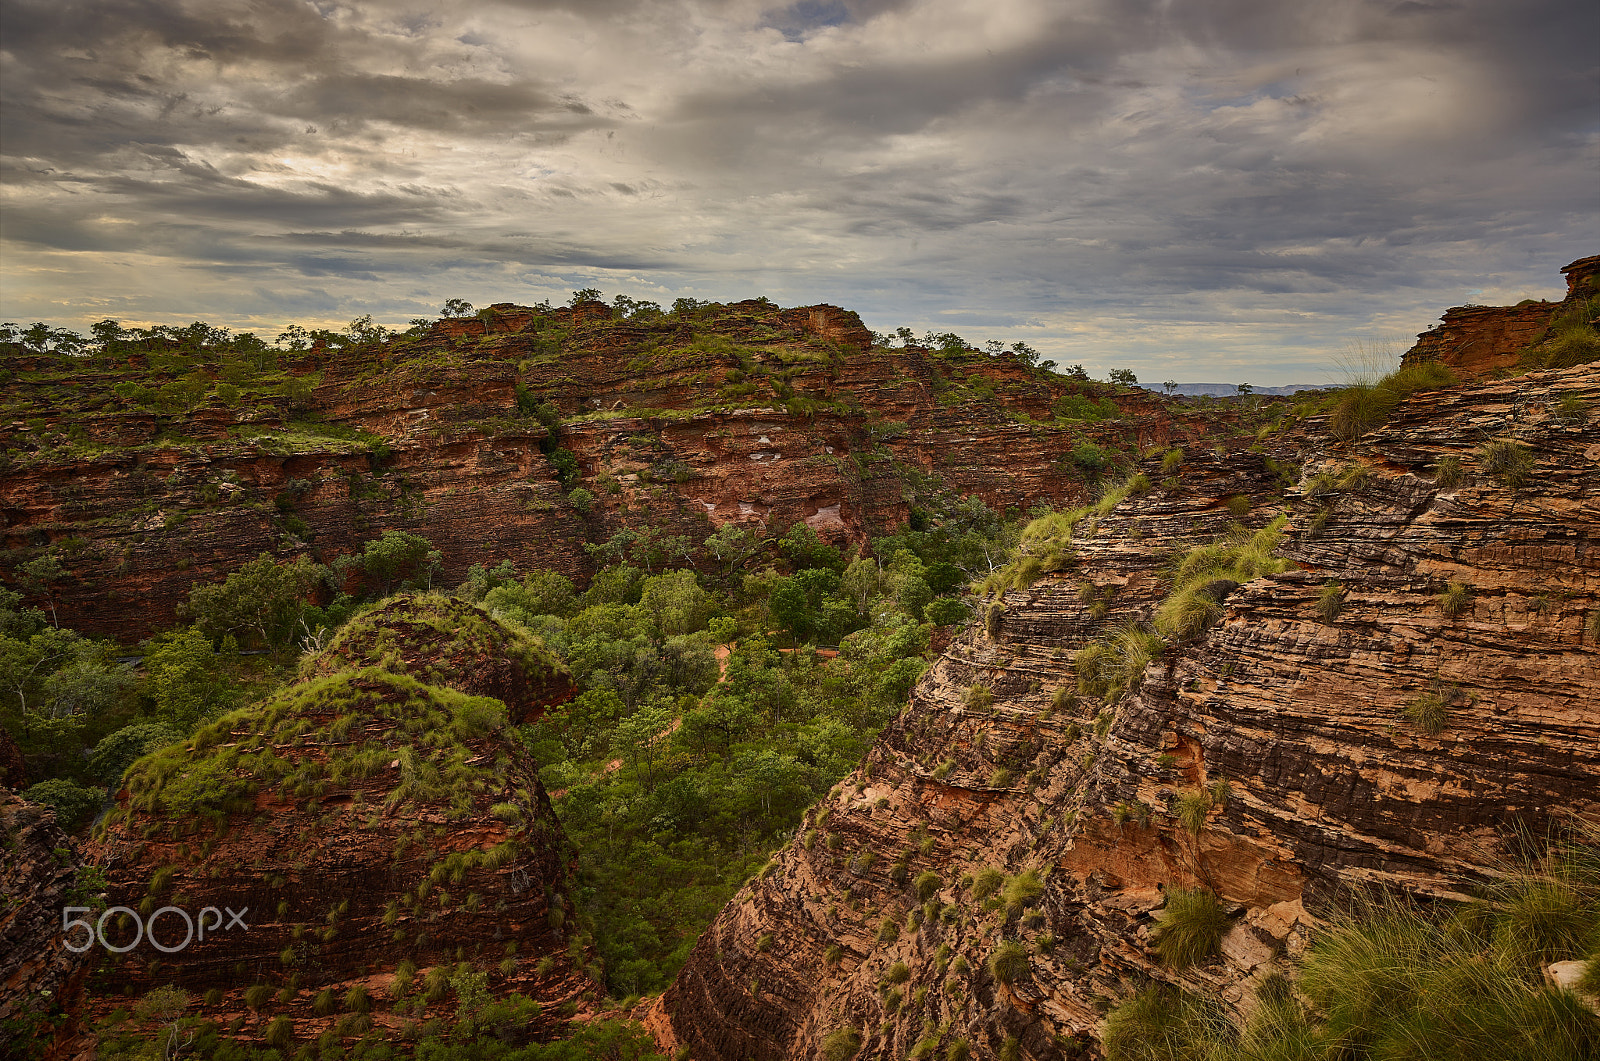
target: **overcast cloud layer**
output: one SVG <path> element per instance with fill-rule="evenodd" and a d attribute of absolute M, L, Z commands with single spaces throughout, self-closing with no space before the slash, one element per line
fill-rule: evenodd
<path fill-rule="evenodd" d="M 1600 249 L 1600 7 L 1564 0 L 808 0 L 785 7 L 749 0 L 481 0 L 473 5 L 367 0 L 0 0 L 5 29 L 0 66 L 4 319 L 79 327 L 108 316 L 130 324 L 208 321 L 273 336 L 288 322 L 337 326 L 364 312 L 391 326 L 437 313 L 443 300 L 563 302 L 581 285 L 668 304 L 677 297 L 841 303 L 880 331 L 900 325 L 1029 343 L 1057 361 L 1134 368 L 1142 379 L 1319 382 L 1352 339 L 1409 341 L 1448 305 L 1561 295 L 1560 265 Z"/>

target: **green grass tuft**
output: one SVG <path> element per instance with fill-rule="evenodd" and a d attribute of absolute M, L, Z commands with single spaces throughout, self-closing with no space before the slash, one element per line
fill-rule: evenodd
<path fill-rule="evenodd" d="M 1026 975 L 1029 968 L 1028 950 L 1020 943 L 1013 940 L 1006 940 L 998 944 L 988 959 L 988 968 L 995 979 L 1003 983 L 1012 983 Z"/>
<path fill-rule="evenodd" d="M 1531 451 L 1517 442 L 1509 440 L 1498 440 L 1486 444 L 1477 451 L 1479 462 L 1485 474 L 1498 477 L 1507 489 L 1516 491 L 1528 482 L 1534 468 L 1535 459 Z"/>
<path fill-rule="evenodd" d="M 1155 916 L 1158 923 L 1153 936 L 1157 951 L 1165 963 L 1176 969 L 1182 969 L 1217 954 L 1221 938 L 1229 926 L 1229 921 L 1214 893 L 1205 889 L 1175 889 L 1168 890 L 1165 907 Z"/>
<path fill-rule="evenodd" d="M 1334 622 L 1340 613 L 1345 598 L 1343 586 L 1337 580 L 1330 580 L 1324 584 L 1320 592 L 1316 607 L 1317 613 L 1324 623 L 1330 624 Z"/>
<path fill-rule="evenodd" d="M 833 1030 L 823 1038 L 821 1045 L 821 1056 L 824 1061 L 847 1061 L 856 1055 L 861 1045 L 861 1035 L 854 1027 L 845 1027 Z"/>
<path fill-rule="evenodd" d="M 1467 585 L 1457 582 L 1450 582 L 1445 590 L 1437 599 L 1442 614 L 1448 618 L 1455 618 L 1468 609 L 1472 599 L 1472 591 Z"/>

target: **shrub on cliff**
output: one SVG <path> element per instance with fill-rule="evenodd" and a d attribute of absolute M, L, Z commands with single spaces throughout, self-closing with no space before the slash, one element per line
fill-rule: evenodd
<path fill-rule="evenodd" d="M 51 778 L 32 785 L 21 793 L 23 799 L 33 803 L 48 806 L 55 810 L 58 823 L 65 832 L 74 832 L 91 819 L 105 798 L 105 789 L 91 788 L 65 778 Z"/>
<path fill-rule="evenodd" d="M 1217 954 L 1221 938 L 1229 926 L 1229 920 L 1213 892 L 1203 888 L 1189 889 L 1174 888 L 1168 891 L 1165 907 L 1156 914 L 1157 926 L 1152 935 L 1157 950 L 1164 962 L 1175 969 L 1182 969 Z"/>

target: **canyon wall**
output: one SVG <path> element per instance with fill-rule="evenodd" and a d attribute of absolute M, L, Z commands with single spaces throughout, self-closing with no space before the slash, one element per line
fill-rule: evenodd
<path fill-rule="evenodd" d="M 501 304 L 475 318 L 438 321 L 424 337 L 342 350 L 320 347 L 296 356 L 287 379 L 258 394 L 245 379 L 228 405 L 219 397 L 228 366 L 205 363 L 191 408 L 161 412 L 130 388 L 181 384 L 175 373 L 84 358 L 12 357 L 6 367 L 0 506 L 10 581 L 76 629 L 129 642 L 171 623 L 191 584 L 214 579 L 263 552 L 331 561 L 391 529 L 424 535 L 443 553 L 442 580 L 458 582 L 472 564 L 512 560 L 521 570 L 545 566 L 581 580 L 594 569 L 588 550 L 625 527 L 647 526 L 695 545 L 726 522 L 779 532 L 802 520 L 841 545 L 905 521 L 929 471 L 947 488 L 1005 508 L 1084 497 L 1085 480 L 1063 472 L 1063 463 L 1084 440 L 1126 449 L 1205 435 L 1230 414 L 1133 389 L 1070 379 L 1026 365 L 1010 354 L 874 348 L 856 316 L 826 305 L 788 310 L 746 301 L 709 320 L 623 321 L 595 302 L 548 312 Z M 42 590 L 18 576 L 19 567 L 47 553 L 57 556 L 65 574 Z M 551 457 L 558 448 L 573 453 L 577 472 L 566 481 Z M 1086 407 L 1058 418 L 1052 411 L 1063 397 Z M 579 507 L 569 497 L 580 485 L 593 499 Z"/>
<path fill-rule="evenodd" d="M 650 1017 L 664 1045 L 685 1045 L 697 1061 L 812 1059 L 853 1031 L 862 1056 L 941 1055 L 962 1041 L 975 1057 L 1050 1058 L 1094 1055 L 1104 1009 L 1146 980 L 1180 983 L 1247 1009 L 1260 979 L 1306 949 L 1315 925 L 1354 893 L 1384 885 L 1422 896 L 1455 897 L 1501 868 L 1518 833 L 1539 835 L 1569 813 L 1600 816 L 1600 557 L 1593 538 L 1600 521 L 1600 370 L 1585 366 L 1415 396 L 1355 449 L 1339 450 L 1312 423 L 1274 452 L 1187 450 L 1175 475 L 1154 457 L 1144 467 L 1156 487 L 1078 525 L 1071 559 L 1024 589 L 1009 591 L 937 660 L 861 767 L 808 815 L 791 844 L 721 913 Z M 1153 617 L 1180 554 L 1213 537 L 1265 531 L 1287 514 L 1278 550 L 1289 569 L 1214 589 L 1226 599 L 1213 625 L 1188 640 L 1173 638 L 1126 694 L 1107 703 L 1080 686 L 1078 661 L 1098 639 Z M 1213 888 L 1231 919 L 1218 957 L 1178 971 L 1158 961 L 1150 941 L 1154 915 L 1174 887 Z M 989 961 L 1020 943 L 1026 966 L 997 976 Z"/>

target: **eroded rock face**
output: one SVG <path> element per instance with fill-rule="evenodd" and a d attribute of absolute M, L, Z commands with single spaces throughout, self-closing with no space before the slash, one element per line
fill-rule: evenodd
<path fill-rule="evenodd" d="M 1188 453 L 1174 485 L 1125 501 L 1076 540 L 1077 565 L 1007 595 L 989 629 L 968 631 L 936 662 L 859 770 L 816 809 L 768 873 L 741 892 L 706 933 L 655 1016 L 702 1061 L 815 1057 L 828 1034 L 849 1027 L 862 1033 L 862 1056 L 903 1056 L 930 1033 L 942 1053 L 957 1038 L 992 1058 L 1013 1038 L 1017 1056 L 1044 1059 L 1094 1052 L 1101 1008 L 1147 978 L 1182 983 L 1248 1008 L 1258 978 L 1307 945 L 1318 916 L 1348 890 L 1383 885 L 1422 895 L 1454 896 L 1505 858 L 1510 828 L 1545 829 L 1560 813 L 1600 814 L 1600 659 L 1593 617 L 1600 608 L 1600 419 L 1600 371 L 1582 367 L 1418 396 L 1355 453 L 1335 454 L 1307 436 L 1302 487 L 1288 491 L 1262 455 Z M 1150 663 L 1137 689 L 1109 706 L 1079 692 L 1073 658 L 1098 635 L 1154 614 L 1172 553 L 1209 540 L 1235 516 L 1255 528 L 1289 510 L 1281 551 L 1296 568 L 1250 580 L 1228 593 L 1219 622 Z M 1231 920 L 1218 957 L 1177 972 L 1159 962 L 1150 943 L 1155 914 L 1172 888 L 1214 888 Z M 1516 490 L 1490 468 L 1489 440 L 1513 441 L 1533 459 Z M 1026 947 L 1026 973 L 1004 981 L 985 965 L 1006 939 Z M 1460 461 L 1462 481 L 1445 486 L 1433 474 L 1443 456 Z M 988 899 L 966 884 L 989 868 L 1004 875 Z M 1440 605 L 1451 582 L 1466 587 L 1466 599 Z"/>
<path fill-rule="evenodd" d="M 292 401 L 269 394 L 158 415 L 117 397 L 118 367 L 13 357 L 7 389 L 20 418 L 0 429 L 10 460 L 0 473 L 0 512 L 10 568 L 55 548 L 68 575 L 50 588 L 62 624 L 128 642 L 170 624 L 194 582 L 214 580 L 264 551 L 330 563 L 390 529 L 422 534 L 443 554 L 442 579 L 454 584 L 476 563 L 553 569 L 581 581 L 593 570 L 584 544 L 604 542 L 621 528 L 648 528 L 695 543 L 729 522 L 784 529 L 803 520 L 836 544 L 851 544 L 908 518 L 918 475 L 936 471 L 947 486 L 1002 508 L 1082 498 L 1083 478 L 1063 472 L 1063 460 L 1085 438 L 1125 448 L 1198 437 L 1211 429 L 1198 406 L 1031 370 L 1010 355 L 875 348 L 856 315 L 827 305 L 781 310 L 751 300 L 727 308 L 717 321 L 615 322 L 598 302 L 547 313 L 501 303 L 479 318 L 439 321 L 423 339 L 347 351 L 318 348 L 290 367 L 308 393 Z M 1051 410 L 1063 397 L 1088 403 L 1080 416 L 1124 415 L 1060 425 Z M 575 454 L 580 476 L 564 485 L 549 455 L 559 447 Z M 560 412 L 559 439 L 528 408 L 540 402 Z M 594 498 L 578 508 L 567 495 L 580 485 Z"/>
<path fill-rule="evenodd" d="M 28 802 L 0 787 L 0 1045 L 27 1044 L 41 1049 L 46 1058 L 74 1058 L 92 1051 L 93 1037 L 86 1034 L 79 1016 L 90 955 L 68 949 L 62 932 L 64 908 L 91 905 L 98 897 L 93 878 L 85 875 L 75 842 L 57 826 L 53 809 Z M 81 929 L 75 929 L 72 944 L 82 946 Z M 75 919 L 87 915 L 82 912 L 69 915 Z"/>
<path fill-rule="evenodd" d="M 20 749 L 8 730 L 0 729 L 0 787 L 10 788 L 15 791 L 19 791 L 27 787 L 25 763 Z"/>
<path fill-rule="evenodd" d="M 401 1035 L 427 1017 L 455 1014 L 453 993 L 426 994 L 429 975 L 441 980 L 467 968 L 495 996 L 524 995 L 545 1007 L 527 1034 L 549 1038 L 599 989 L 586 967 L 594 959 L 575 922 L 569 882 L 575 857 L 501 701 L 419 681 L 455 678 L 469 689 L 482 684 L 472 665 L 482 644 L 495 640 L 511 659 L 486 659 L 489 681 L 512 691 L 534 688 L 532 659 L 520 659 L 511 634 L 477 637 L 467 630 L 454 650 L 433 639 L 436 603 L 400 597 L 312 664 L 303 680 L 261 703 L 201 729 L 190 741 L 141 760 L 129 772 L 117 816 L 96 850 L 110 877 L 110 902 L 150 915 L 157 907 L 174 906 L 199 922 L 205 907 L 225 912 L 209 936 L 167 956 L 145 942 L 111 961 L 95 988 L 96 1004 L 109 1008 L 169 983 L 189 992 L 204 1016 L 222 1023 L 239 1020 L 239 1036 L 259 1035 L 271 1020 L 286 1017 L 302 1040 L 338 1027 L 354 1036 L 369 1019 L 384 1034 Z M 170 947 L 185 935 L 181 914 L 160 921 L 161 942 Z M 370 1018 L 352 1017 L 346 998 L 353 989 L 370 996 Z M 113 947 L 131 940 L 134 928 L 109 923 Z M 371 653 L 392 665 L 361 667 Z M 352 665 L 323 675 L 337 659 Z M 236 927 L 230 912 L 248 910 Z"/>
<path fill-rule="evenodd" d="M 1516 372 L 1522 350 L 1543 336 L 1556 314 L 1597 292 L 1593 282 L 1600 273 L 1600 256 L 1586 257 L 1561 268 L 1568 285 L 1567 297 L 1560 302 L 1530 300 L 1511 307 L 1463 306 L 1446 310 L 1440 323 L 1418 336 L 1418 342 L 1401 357 L 1404 365 L 1435 361 L 1452 369 L 1460 379 L 1477 379 Z"/>

